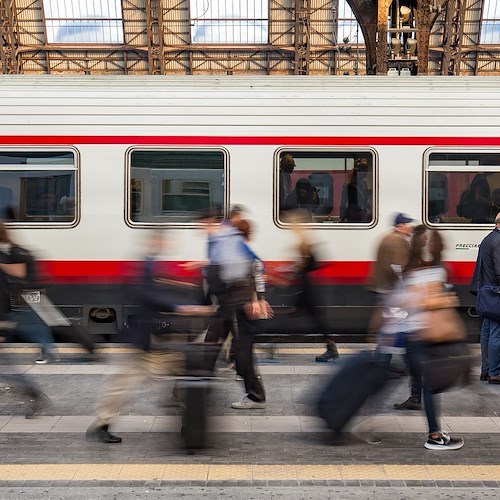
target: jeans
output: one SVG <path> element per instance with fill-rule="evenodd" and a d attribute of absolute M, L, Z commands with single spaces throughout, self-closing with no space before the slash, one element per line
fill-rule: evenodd
<path fill-rule="evenodd" d="M 491 376 L 496 376 L 500 375 L 500 323 L 489 319 L 484 318 L 482 324 L 480 341 L 481 343 L 481 373 L 487 373 Z"/>
<path fill-rule="evenodd" d="M 413 382 L 414 381 L 422 387 L 423 402 L 429 428 L 429 434 L 440 432 L 438 421 L 438 409 L 435 396 L 431 390 L 427 388 L 423 379 L 423 365 L 427 360 L 426 352 L 429 347 L 428 345 L 420 341 L 416 341 L 408 339 L 407 342 L 407 359 L 410 371 L 412 375 L 412 396 L 414 391 Z"/>
<path fill-rule="evenodd" d="M 54 340 L 51 329 L 38 317 L 36 313 L 31 310 L 20 310 L 9 313 L 9 320 L 17 323 L 16 327 L 8 337 L 8 341 L 19 339 L 26 342 L 41 344 L 42 355 L 50 355 L 54 349 Z"/>

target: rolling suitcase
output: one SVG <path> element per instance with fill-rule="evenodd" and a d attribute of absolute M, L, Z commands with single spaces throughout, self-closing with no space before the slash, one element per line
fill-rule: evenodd
<path fill-rule="evenodd" d="M 387 367 L 376 360 L 373 352 L 363 352 L 355 355 L 348 359 L 327 385 L 320 396 L 317 405 L 319 416 L 324 419 L 330 429 L 339 434 L 352 417 L 361 407 L 370 395 L 377 393 L 384 386 L 387 379 Z"/>
<path fill-rule="evenodd" d="M 178 382 L 185 408 L 182 417 L 182 428 L 181 432 L 185 447 L 190 454 L 206 446 L 208 425 L 207 411 L 208 401 L 213 382 L 213 371 L 219 350 L 219 345 L 202 344 L 189 344 L 183 347 L 186 357 L 186 376 L 181 378 Z"/>

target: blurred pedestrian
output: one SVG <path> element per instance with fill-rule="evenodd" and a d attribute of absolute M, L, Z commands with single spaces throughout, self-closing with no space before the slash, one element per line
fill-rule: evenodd
<path fill-rule="evenodd" d="M 41 353 L 35 362 L 41 364 L 60 361 L 55 349 L 52 331 L 38 315 L 34 312 L 28 303 L 40 303 L 42 292 L 37 285 L 35 259 L 28 250 L 13 243 L 4 224 L 0 223 L 0 271 L 3 275 L 8 288 L 9 296 L 9 310 L 8 319 L 17 325 L 6 334 L 7 342 L 22 340 L 26 342 L 37 343 L 41 344 Z"/>
<path fill-rule="evenodd" d="M 292 228 L 297 240 L 297 249 L 298 257 L 294 267 L 294 274 L 298 279 L 300 283 L 299 294 L 295 306 L 298 312 L 305 312 L 312 321 L 318 332 L 324 336 L 326 347 L 326 351 L 322 354 L 316 357 L 316 362 L 326 362 L 337 359 L 339 355 L 335 341 L 330 338 L 331 329 L 326 321 L 321 315 L 319 311 L 312 281 L 311 273 L 319 269 L 319 263 L 317 259 L 315 247 L 310 240 L 304 227 L 304 223 L 310 221 L 310 215 L 306 210 L 298 209 L 287 214 L 287 222 L 292 223 Z"/>
<path fill-rule="evenodd" d="M 378 336 L 384 323 L 383 310 L 386 309 L 385 304 L 400 281 L 402 267 L 408 263 L 410 249 L 410 240 L 413 230 L 413 219 L 402 213 L 397 213 L 394 218 L 393 225 L 393 229 L 383 237 L 377 249 L 376 259 L 374 265 L 371 279 L 368 288 L 376 294 L 375 303 L 368 327 L 369 333 L 373 335 Z M 397 378 L 402 374 L 398 371 L 391 371 L 391 378 Z M 392 354 L 384 354 L 385 360 L 389 364 L 392 358 Z"/>
<path fill-rule="evenodd" d="M 151 361 L 154 354 L 151 350 L 151 339 L 155 332 L 155 326 L 161 314 L 166 312 L 190 315 L 208 315 L 213 312 L 213 308 L 209 306 L 182 306 L 171 303 L 168 292 L 157 280 L 158 275 L 157 260 L 162 250 L 164 243 L 163 233 L 159 232 L 150 233 L 145 246 L 147 246 L 140 273 L 140 281 L 135 291 L 135 300 L 140 310 L 134 323 L 131 327 L 134 344 L 140 349 L 131 359 L 123 373 L 114 375 L 98 401 L 95 419 L 91 422 L 86 435 L 88 439 L 109 443 L 118 443 L 122 441 L 121 437 L 111 434 L 109 428 L 113 418 L 118 414 L 131 390 L 138 387 L 146 376 L 156 376 L 156 363 Z M 169 357 L 170 366 L 166 367 L 164 373 L 171 375 L 183 375 L 184 367 L 181 355 Z"/>
<path fill-rule="evenodd" d="M 427 266 L 424 260 L 422 239 L 417 237 L 412 239 L 410 250 L 410 257 L 407 264 L 403 269 L 404 289 L 391 296 L 390 304 L 395 307 L 400 307 L 406 311 L 406 316 L 402 324 L 402 331 L 405 335 L 406 353 L 410 371 L 414 378 L 422 381 L 422 388 L 424 407 L 429 427 L 428 438 L 424 446 L 431 450 L 455 450 L 463 447 L 463 439 L 450 437 L 447 433 L 440 428 L 437 402 L 432 379 L 423 375 L 432 363 L 436 363 L 435 369 L 439 372 L 440 366 L 434 356 L 436 345 L 423 340 L 423 333 L 430 327 L 429 322 L 431 318 L 424 305 L 428 290 L 437 286 L 444 292 L 447 274 L 441 264 L 441 255 L 438 244 L 435 245 L 435 253 L 433 258 L 437 265 L 433 266 Z"/>

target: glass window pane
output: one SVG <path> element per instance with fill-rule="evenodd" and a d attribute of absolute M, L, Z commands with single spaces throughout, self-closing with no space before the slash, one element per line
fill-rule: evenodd
<path fill-rule="evenodd" d="M 255 0 L 247 2 L 241 2 L 241 0 L 215 0 L 211 1 L 201 0 L 190 0 L 191 26 L 192 43 L 250 44 L 268 44 L 268 22 L 269 0 Z"/>
<path fill-rule="evenodd" d="M 75 154 L 71 151 L 1 150 L 0 155 L 0 218 L 8 222 L 74 222 L 76 218 L 76 175 Z"/>
<path fill-rule="evenodd" d="M 426 174 L 427 210 L 426 218 L 428 222 L 436 224 L 491 224 L 500 209 L 500 153 L 488 152 L 445 153 L 431 153 L 429 157 L 429 166 Z M 432 167 L 440 169 L 432 172 Z M 497 166 L 499 171 L 494 171 Z"/>
<path fill-rule="evenodd" d="M 483 16 L 481 25 L 480 44 L 500 44 L 500 3 L 496 0 L 484 0 L 483 11 Z"/>
<path fill-rule="evenodd" d="M 44 8 L 46 23 L 47 43 L 114 43 L 119 44 L 123 43 L 123 24 L 121 4 L 121 0 L 70 0 L 66 1 L 56 0 L 44 0 Z"/>
<path fill-rule="evenodd" d="M 284 151 L 280 154 L 278 192 L 280 220 L 287 223 L 287 213 L 296 209 L 301 209 L 310 215 L 310 223 L 370 224 L 374 219 L 373 193 L 374 179 L 374 159 L 372 151 L 335 152 L 293 151 Z"/>
<path fill-rule="evenodd" d="M 191 223 L 196 221 L 201 213 L 207 211 L 220 212 L 224 210 L 225 168 L 225 154 L 221 151 L 183 151 L 161 150 L 133 150 L 130 156 L 129 220 L 138 223 Z"/>

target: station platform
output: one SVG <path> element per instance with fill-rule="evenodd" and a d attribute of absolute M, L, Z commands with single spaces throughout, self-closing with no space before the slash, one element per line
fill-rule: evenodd
<path fill-rule="evenodd" d="M 178 498 L 343 498 L 349 496 L 360 498 L 471 498 L 500 497 L 500 386 L 479 381 L 479 345 L 472 345 L 471 349 L 477 359 L 470 385 L 440 395 L 442 428 L 465 438 L 465 447 L 456 451 L 429 451 L 424 448 L 427 428 L 424 412 L 395 410 L 392 404 L 408 398 L 408 377 L 390 381 L 387 389 L 364 408 L 357 421 L 370 417 L 370 425 L 383 442 L 372 446 L 349 431 L 335 439 L 316 415 L 314 403 L 318 392 L 338 368 L 342 358 L 370 346 L 357 344 L 340 344 L 340 360 L 326 363 L 315 363 L 315 356 L 323 352 L 322 344 L 278 344 L 271 353 L 267 347 L 257 345 L 258 368 L 266 389 L 268 406 L 261 410 L 231 410 L 231 403 L 243 397 L 243 385 L 222 363 L 209 400 L 210 431 L 207 447 L 192 454 L 185 451 L 180 433 L 182 408 L 168 405 L 174 379 L 147 379 L 137 392 L 131 391 L 130 398 L 110 430 L 124 439 L 120 444 L 107 444 L 85 440 L 85 432 L 93 416 L 93 409 L 108 375 L 117 372 L 134 350 L 128 347 L 101 343 L 98 362 L 82 362 L 78 347 L 66 343 L 58 346 L 62 362 L 44 365 L 33 364 L 39 349 L 25 344 L 3 344 L 0 350 L 0 497 L 8 499 L 22 496 L 36 498 Z M 7 375 L 23 372 L 39 384 L 52 402 L 36 418 L 26 419 L 24 415 L 28 402 Z"/>

